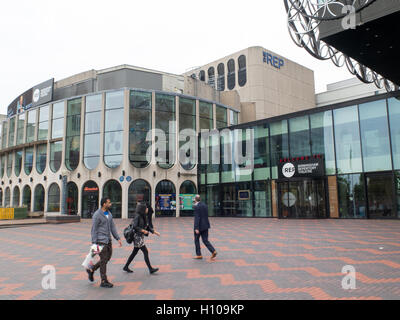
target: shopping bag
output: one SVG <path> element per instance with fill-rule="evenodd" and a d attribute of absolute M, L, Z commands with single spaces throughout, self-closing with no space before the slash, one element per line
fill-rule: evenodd
<path fill-rule="evenodd" d="M 99 255 L 103 248 L 103 246 L 100 246 L 96 244 L 93 244 L 91 247 L 89 252 L 82 264 L 83 267 L 87 269 L 92 269 L 94 266 L 100 259 Z"/>

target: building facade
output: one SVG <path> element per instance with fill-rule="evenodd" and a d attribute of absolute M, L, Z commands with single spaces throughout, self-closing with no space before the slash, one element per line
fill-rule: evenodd
<path fill-rule="evenodd" d="M 89 71 L 54 83 L 50 81 L 29 90 L 11 104 L 8 110 L 8 118 L 1 123 L 0 178 L 0 205 L 7 207 L 27 206 L 29 211 L 36 212 L 77 214 L 88 219 L 98 207 L 101 196 L 110 197 L 113 204 L 112 213 L 117 218 L 131 218 L 139 198 L 151 202 L 156 208 L 157 215 L 177 216 L 191 214 L 191 207 L 180 205 L 179 194 L 184 198 L 197 193 L 197 167 L 193 164 L 181 164 L 178 150 L 185 141 L 180 141 L 179 131 L 191 128 L 196 133 L 203 129 L 213 129 L 237 123 L 239 109 L 225 105 L 220 101 L 210 101 L 205 98 L 184 95 L 184 77 L 127 66 L 121 66 L 99 71 Z M 157 156 L 155 148 L 156 134 L 152 129 L 161 129 L 166 135 L 168 148 L 164 160 Z M 149 152 L 151 160 L 146 156 Z"/>
<path fill-rule="evenodd" d="M 400 96 L 399 92 L 372 96 L 250 123 L 245 123 L 225 129 L 225 134 L 220 134 L 219 141 L 213 143 L 220 148 L 221 161 L 219 165 L 201 164 L 199 170 L 199 190 L 209 207 L 211 216 L 298 218 L 343 218 L 364 219 L 368 218 L 391 219 L 400 219 Z M 223 160 L 232 152 L 239 152 L 229 146 L 236 145 L 237 140 L 245 144 L 254 142 L 254 170 L 248 170 L 235 164 L 228 164 Z M 237 130 L 254 129 L 253 133 L 241 132 Z M 254 139 L 243 139 L 251 134 Z"/>

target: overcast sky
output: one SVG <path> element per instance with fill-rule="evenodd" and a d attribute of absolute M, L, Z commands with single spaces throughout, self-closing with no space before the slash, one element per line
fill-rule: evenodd
<path fill-rule="evenodd" d="M 318 61 L 293 43 L 288 33 L 286 12 L 282 0 L 151 0 L 141 1 L 129 0 L 70 0 L 66 1 L 54 0 L 21 0 L 17 1 L 3 1 L 0 10 L 0 113 L 5 114 L 8 106 L 16 97 L 28 89 L 52 77 L 57 81 L 74 74 L 93 69 L 101 69 L 123 64 L 128 64 L 178 74 L 182 74 L 190 68 L 203 65 L 250 46 L 261 46 L 314 70 L 317 93 L 326 90 L 326 84 L 352 77 L 346 68 L 336 68 L 331 61 Z"/>

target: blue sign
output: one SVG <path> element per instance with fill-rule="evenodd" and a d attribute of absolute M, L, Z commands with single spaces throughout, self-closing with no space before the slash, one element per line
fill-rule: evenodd
<path fill-rule="evenodd" d="M 130 176 L 129 175 L 126 179 L 127 183 L 128 182 L 132 181 L 132 177 Z"/>
<path fill-rule="evenodd" d="M 119 182 L 123 182 L 124 181 L 124 177 L 122 175 L 119 180 L 121 181 Z"/>
<path fill-rule="evenodd" d="M 263 61 L 268 64 L 278 69 L 282 69 L 280 68 L 284 66 L 284 60 L 267 52 L 264 51 L 263 54 Z"/>

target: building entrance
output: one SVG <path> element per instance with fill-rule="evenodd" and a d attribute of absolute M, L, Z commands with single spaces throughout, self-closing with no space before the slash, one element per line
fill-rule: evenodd
<path fill-rule="evenodd" d="M 368 217 L 374 219 L 378 218 L 381 219 L 385 219 L 396 218 L 393 191 L 393 177 L 391 173 L 381 173 L 377 174 L 370 174 L 366 175 L 366 180 L 368 203 Z"/>
<path fill-rule="evenodd" d="M 314 218 L 312 219 L 321 218 L 327 218 L 326 190 L 325 187 L 326 184 L 324 179 L 300 179 L 302 180 L 297 180 L 281 182 L 278 183 L 278 198 L 279 218 Z"/>

